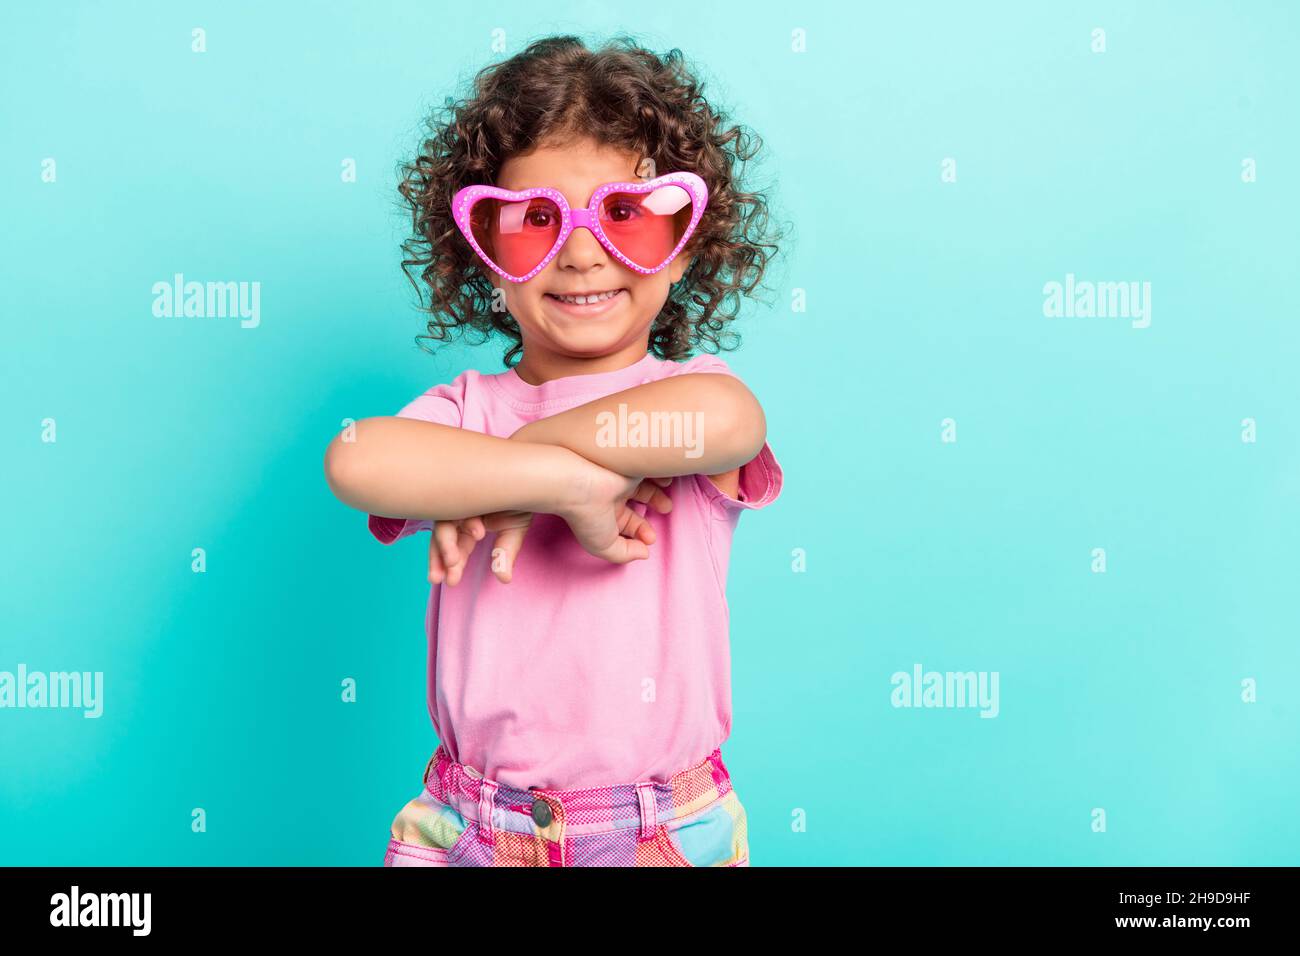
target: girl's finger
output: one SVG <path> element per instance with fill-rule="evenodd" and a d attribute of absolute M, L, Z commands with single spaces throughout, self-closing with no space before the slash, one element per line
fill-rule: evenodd
<path fill-rule="evenodd" d="M 649 507 L 661 514 L 666 514 L 670 512 L 672 508 L 672 500 L 661 490 L 656 488 L 647 503 Z"/>
<path fill-rule="evenodd" d="M 618 516 L 617 522 L 621 536 L 631 539 L 635 538 L 647 544 L 652 544 L 656 539 L 656 534 L 648 521 L 629 507 L 625 506 Z"/>
<path fill-rule="evenodd" d="M 629 533 L 628 529 L 633 527 L 636 520 L 640 517 L 628 504 L 624 504 L 619 510 L 615 516 L 615 521 L 619 534 L 625 536 Z"/>
<path fill-rule="evenodd" d="M 624 564 L 632 561 L 645 559 L 649 557 L 649 546 L 642 541 L 619 536 L 612 544 L 598 555 L 606 560 L 616 564 Z"/>
<path fill-rule="evenodd" d="M 476 541 L 482 540 L 486 534 L 486 528 L 482 516 L 474 516 L 461 521 L 461 530 L 468 534 Z"/>
<path fill-rule="evenodd" d="M 459 554 L 459 559 L 455 564 L 448 567 L 447 572 L 447 582 L 449 586 L 455 586 L 460 582 L 470 557 L 474 551 L 477 540 L 462 530 L 459 534 L 457 545 Z"/>
<path fill-rule="evenodd" d="M 498 532 L 506 528 L 529 523 L 532 513 L 519 511 L 501 511 L 482 516 L 483 521 L 486 532 Z"/>
<path fill-rule="evenodd" d="M 457 522 L 451 521 L 440 521 L 435 523 L 434 530 L 434 537 L 437 543 L 444 566 L 449 569 L 459 562 L 460 556 L 457 543 L 460 533 Z"/>
<path fill-rule="evenodd" d="M 634 533 L 635 538 L 643 542 L 648 545 L 654 543 L 658 537 L 650 522 L 642 518 Z"/>
<path fill-rule="evenodd" d="M 512 580 L 514 563 L 522 547 L 528 525 L 505 528 L 497 534 L 493 544 L 492 559 L 491 566 L 494 574 L 501 583 L 508 583 Z"/>
<path fill-rule="evenodd" d="M 671 500 L 663 489 L 672 479 L 645 479 L 640 484 L 631 499 L 645 504 L 662 514 L 668 513 L 672 506 Z"/>
<path fill-rule="evenodd" d="M 651 481 L 646 479 L 639 484 L 629 500 L 633 500 L 644 503 L 648 502 L 654 494 L 658 493 L 659 487 Z"/>
<path fill-rule="evenodd" d="M 436 535 L 431 534 L 429 546 L 429 561 L 428 580 L 434 584 L 440 584 L 446 578 L 446 570 L 441 558 Z"/>

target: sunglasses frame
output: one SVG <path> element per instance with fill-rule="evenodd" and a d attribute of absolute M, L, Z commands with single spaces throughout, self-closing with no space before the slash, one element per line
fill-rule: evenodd
<path fill-rule="evenodd" d="M 483 263 L 509 281 L 519 283 L 527 281 L 541 272 L 558 253 L 574 230 L 587 227 L 606 251 L 627 267 L 643 275 L 653 274 L 667 267 L 681 251 L 693 234 L 707 206 L 708 190 L 704 180 L 696 174 L 684 171 L 665 174 L 652 179 L 633 182 L 614 182 L 603 184 L 594 191 L 586 207 L 574 209 L 559 190 L 549 187 L 540 187 L 517 191 L 506 190 L 495 186 L 478 184 L 464 187 L 455 194 L 453 201 L 453 218 L 458 228 Z M 599 220 L 599 206 L 604 197 L 615 192 L 646 194 L 667 185 L 676 185 L 685 189 L 692 202 L 692 217 L 679 242 L 663 262 L 652 268 L 643 267 L 627 258 L 603 232 Z M 539 264 L 523 276 L 511 275 L 494 263 L 480 247 L 473 234 L 470 212 L 476 201 L 486 198 L 520 201 L 539 197 L 550 199 L 560 211 L 561 227 L 556 242 Z"/>

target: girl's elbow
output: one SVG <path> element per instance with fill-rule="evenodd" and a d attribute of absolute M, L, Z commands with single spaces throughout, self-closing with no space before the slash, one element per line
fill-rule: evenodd
<path fill-rule="evenodd" d="M 756 415 L 749 420 L 748 427 L 745 431 L 744 462 L 741 464 L 746 464 L 758 456 L 766 443 L 766 424 L 765 417 L 761 409 L 757 407 Z"/>
<path fill-rule="evenodd" d="M 364 464 L 358 452 L 358 443 L 354 440 L 345 440 L 344 433 L 340 433 L 328 445 L 324 460 L 324 472 L 327 483 L 334 495 L 345 503 L 351 504 L 355 501 L 358 490 L 364 482 L 363 474 Z"/>
<path fill-rule="evenodd" d="M 738 467 L 748 463 L 760 453 L 766 441 L 766 419 L 761 406 L 752 394 L 742 387 L 742 393 L 736 395 L 732 401 L 724 428 L 724 434 L 728 436 L 730 449 Z"/>

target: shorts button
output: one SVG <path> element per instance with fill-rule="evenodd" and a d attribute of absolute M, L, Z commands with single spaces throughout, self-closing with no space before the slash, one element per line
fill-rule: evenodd
<path fill-rule="evenodd" d="M 531 812 L 534 822 L 540 827 L 547 827 L 552 821 L 552 812 L 548 803 L 538 797 L 533 803 Z"/>

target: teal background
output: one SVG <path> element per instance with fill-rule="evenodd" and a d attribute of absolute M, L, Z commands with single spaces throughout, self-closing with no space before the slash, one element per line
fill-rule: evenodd
<path fill-rule="evenodd" d="M 735 729 L 723 752 L 748 811 L 754 864 L 1295 864 L 1300 856 L 1300 677 L 1295 549 L 1300 533 L 1297 391 L 1298 20 L 1291 4 L 956 4 L 689 3 L 573 4 L 28 4 L 7 9 L 0 34 L 4 465 L 0 669 L 104 671 L 106 712 L 0 711 L 0 864 L 379 864 L 392 815 L 414 794 L 434 744 L 424 690 L 424 547 L 411 540 L 385 550 L 326 489 L 320 458 L 343 419 L 385 414 L 466 367 L 499 372 L 501 346 L 451 350 L 433 359 L 412 342 L 422 325 L 399 265 L 395 167 L 414 148 L 426 110 L 493 59 L 491 30 L 504 29 L 508 55 L 544 33 L 631 31 L 657 51 L 679 45 L 702 69 L 712 98 L 765 138 L 764 176 L 794 230 L 768 300 L 747 306 L 732 364 L 763 400 L 787 487 L 776 506 L 741 520 L 731 575 Z M 1001 714 L 892 708 L 890 675 L 918 663 L 932 670 L 998 671 Z M 262 282 L 262 324 L 152 316 L 152 285 L 172 277 Z M 1044 318 L 1042 286 L 1070 272 L 1082 279 L 1152 282 L 1152 321 Z M 340 703 L 342 678 L 358 680 L 358 703 Z M 192 27 L 207 29 L 208 53 L 190 52 Z M 207 573 L 190 572 L 193 547 L 207 548 Z M 57 444 L 40 442 L 43 418 L 58 420 Z M 940 421 L 956 419 L 958 442 L 940 443 Z M 1108 572 L 1091 573 L 1092 548 L 1107 549 Z M 343 158 L 356 158 L 358 182 L 339 181 Z M 940 182 L 943 158 L 957 159 L 958 182 Z M 40 182 L 43 158 L 57 159 L 57 183 Z M 207 833 L 191 833 L 192 808 L 207 810 Z M 807 29 L 807 53 L 790 52 L 794 27 Z M 1240 441 L 1245 417 L 1258 420 L 1258 443 Z M 1257 160 L 1258 182 L 1241 182 L 1242 158 Z M 1092 28 L 1106 29 L 1107 52 L 1090 52 Z M 1258 681 L 1258 702 L 1241 702 L 1244 678 Z M 1092 832 L 1092 808 L 1105 808 L 1107 832 Z M 807 312 L 791 311 L 793 289 L 806 289 Z"/>

